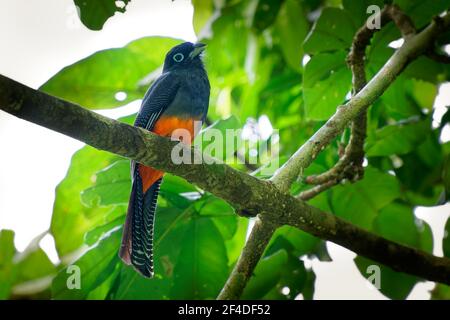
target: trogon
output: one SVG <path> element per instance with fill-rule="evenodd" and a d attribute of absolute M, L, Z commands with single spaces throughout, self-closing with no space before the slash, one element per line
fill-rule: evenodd
<path fill-rule="evenodd" d="M 182 141 L 186 143 L 191 143 L 195 134 L 194 123 L 204 122 L 208 110 L 210 90 L 210 85 L 201 55 L 205 48 L 205 44 L 185 42 L 172 48 L 166 55 L 162 74 L 149 88 L 143 99 L 141 107 L 134 124 L 162 136 L 171 136 L 174 130 L 181 129 L 187 130 L 190 134 L 190 141 Z M 164 173 L 151 167 L 131 161 L 132 186 L 119 256 L 126 264 L 131 265 L 141 274 L 146 277 L 153 277 L 153 235 L 156 205 L 160 185 Z"/>

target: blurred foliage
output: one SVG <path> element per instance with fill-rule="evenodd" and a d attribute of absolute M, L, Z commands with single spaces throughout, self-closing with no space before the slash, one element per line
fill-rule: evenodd
<path fill-rule="evenodd" d="M 123 0 L 119 1 L 113 0 L 96 0 L 92 1 L 80 0 L 74 0 L 74 3 L 77 7 L 77 11 L 81 21 L 87 27 L 92 30 L 101 30 L 105 22 L 117 12 L 125 13 L 126 6 L 131 0 Z"/>
<path fill-rule="evenodd" d="M 33 239 L 26 249 L 22 252 L 18 252 L 14 245 L 14 232 L 10 230 L 0 230 L 0 300 L 9 298 L 18 299 L 48 299 L 51 297 L 49 288 L 52 280 L 57 271 L 57 267 L 51 262 L 44 251 L 40 248 L 39 243 L 43 237 L 48 233 L 46 232 Z"/>
<path fill-rule="evenodd" d="M 50 94 L 59 96 L 65 99 L 93 109 L 104 109 L 122 106 L 126 103 L 141 98 L 146 90 L 145 83 L 154 79 L 150 73 L 161 65 L 161 59 L 172 47 L 181 42 L 174 39 L 153 37 L 136 40 L 122 48 L 109 49 L 100 51 L 72 65 L 66 67 L 39 88 Z M 118 92 L 124 93 L 126 98 L 115 98 Z M 149 76 L 148 81 L 145 76 Z"/>
<path fill-rule="evenodd" d="M 267 165 L 277 155 L 282 163 L 322 125 L 348 97 L 351 87 L 351 73 L 345 62 L 354 34 L 367 18 L 366 8 L 370 3 L 382 5 L 383 1 L 337 0 L 204 0 L 193 1 L 194 13 L 193 26 L 201 41 L 208 44 L 205 61 L 212 87 L 209 115 L 214 124 L 203 130 L 197 141 L 205 146 L 202 139 L 212 128 L 224 132 L 228 129 L 251 128 L 261 142 L 279 141 L 279 155 L 268 150 L 261 152 L 257 166 Z M 57 299 L 212 299 L 217 296 L 242 249 L 248 228 L 248 220 L 237 216 L 229 204 L 175 176 L 165 175 L 159 196 L 155 232 L 155 279 L 145 279 L 119 261 L 117 254 L 130 188 L 129 160 L 86 146 L 75 153 L 66 176 L 57 187 L 51 229 L 61 261 L 51 287 L 51 296 Z M 450 78 L 450 68 L 423 57 L 413 62 L 369 110 L 366 147 L 367 163 L 364 178 L 356 183 L 345 182 L 311 200 L 311 204 L 392 240 L 431 252 L 433 247 L 431 231 L 428 225 L 414 216 L 415 206 L 431 206 L 448 201 L 450 186 L 449 171 L 450 145 L 441 143 L 440 136 L 449 114 L 444 115 L 441 126 L 432 126 L 433 104 L 440 84 Z M 93 109 L 115 108 L 141 98 L 148 86 L 159 74 L 165 53 L 181 40 L 156 37 L 137 39 L 124 47 L 100 51 L 63 69 L 40 88 L 44 91 Z M 285 226 L 277 230 L 242 296 L 251 299 L 293 299 L 300 294 L 306 299 L 313 299 L 315 274 L 303 261 L 314 257 L 329 262 L 325 242 L 295 228 Z M 14 287 L 20 283 L 55 274 L 56 269 L 37 245 L 17 263 L 12 231 L 3 230 L 0 234 L 0 298 L 14 297 Z M 372 77 L 395 51 L 388 45 L 401 37 L 394 25 L 390 23 L 375 35 L 367 51 L 367 76 Z M 382 267 L 381 292 L 389 298 L 404 299 L 420 279 Z M 450 1 L 395 0 L 410 15 L 418 27 L 422 27 L 434 16 L 450 5 Z M 80 7 L 81 20 L 91 29 L 100 29 L 108 17 L 118 11 L 114 1 L 104 0 Z M 321 173 L 334 165 L 338 158 L 338 144 L 348 142 L 347 131 L 321 153 L 304 174 Z M 67 290 L 67 268 L 72 262 L 80 267 L 82 274 L 82 290 Z M 258 130 L 261 116 L 267 116 L 275 130 L 271 136 L 263 138 Z M 375 262 L 356 256 L 355 262 L 362 275 L 367 277 L 367 266 Z M 433 298 L 449 298 L 449 287 L 439 286 L 433 291 Z M 444 253 L 449 254 L 449 225 L 447 221 Z M 291 190 L 296 194 L 306 187 L 297 182 Z M 232 163 L 237 169 L 250 171 L 245 165 Z M 131 124 L 134 114 L 120 120 Z M 441 37 L 441 45 L 448 43 L 450 38 Z M 232 153 L 223 158 L 227 161 L 235 159 Z M 242 149 L 243 157 L 249 157 L 248 150 Z M 48 286 L 43 291 L 49 296 L 50 290 Z M 236 138 L 241 142 L 249 143 L 241 137 Z"/>
<path fill-rule="evenodd" d="M 450 286 L 449 286 L 442 284 L 436 284 L 436 285 L 432 292 L 431 298 L 437 300 L 450 300 Z M 442 243 L 444 254 L 444 256 L 450 258 L 450 218 L 449 218 L 446 223 L 444 231 L 444 237 Z"/>

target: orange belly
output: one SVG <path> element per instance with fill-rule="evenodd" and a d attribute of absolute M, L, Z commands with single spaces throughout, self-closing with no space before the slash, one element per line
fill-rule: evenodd
<path fill-rule="evenodd" d="M 184 143 L 191 144 L 194 138 L 194 119 L 182 119 L 172 116 L 162 116 L 155 124 L 152 132 L 162 136 L 170 137 L 175 130 L 180 129 L 184 129 L 189 132 L 190 138 L 186 141 L 183 140 Z M 142 180 L 144 193 L 158 180 L 163 176 L 164 172 L 154 169 L 154 168 L 142 165 L 139 165 L 139 173 Z"/>

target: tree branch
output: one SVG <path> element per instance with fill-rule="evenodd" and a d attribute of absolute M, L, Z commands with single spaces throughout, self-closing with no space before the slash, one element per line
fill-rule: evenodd
<path fill-rule="evenodd" d="M 72 137 L 99 149 L 106 150 L 137 161 L 146 165 L 180 176 L 231 203 L 239 210 L 244 210 L 254 215 L 259 213 L 263 224 L 258 228 L 265 228 L 264 223 L 268 222 L 268 227 L 287 224 L 294 226 L 325 240 L 333 241 L 361 255 L 384 264 L 396 270 L 412 274 L 429 280 L 450 284 L 450 259 L 436 257 L 425 252 L 392 242 L 351 224 L 331 214 L 321 211 L 290 195 L 286 191 L 291 182 L 296 179 L 300 170 L 311 163 L 319 151 L 323 148 L 335 137 L 362 111 L 384 92 L 409 62 L 428 48 L 443 25 L 447 27 L 450 23 L 450 17 L 446 14 L 443 24 L 432 23 L 420 33 L 414 36 L 401 47 L 370 82 L 344 106 L 339 107 L 335 115 L 306 143 L 294 155 L 276 174 L 272 182 L 261 180 L 227 166 L 219 163 L 195 150 L 183 145 L 182 149 L 204 160 L 199 164 L 176 164 L 171 159 L 171 152 L 178 143 L 141 129 L 105 117 L 71 103 L 29 88 L 4 76 L 0 76 L 0 109 L 18 117 L 35 123 Z M 238 268 L 244 283 L 227 296 L 238 297 L 253 269 L 257 255 L 241 259 L 252 261 L 245 269 Z M 260 257 L 265 246 L 264 241 L 257 251 Z M 243 251 L 243 256 L 251 252 L 250 248 Z M 233 279 L 226 283 L 233 289 Z M 252 246 L 257 243 L 252 240 Z"/>
<path fill-rule="evenodd" d="M 317 186 L 299 195 L 300 199 L 310 199 L 327 190 L 339 183 L 345 179 L 354 182 L 363 178 L 364 174 L 363 162 L 364 160 L 364 143 L 366 135 L 367 123 L 367 110 L 363 110 L 356 116 L 351 125 L 351 133 L 349 143 L 345 149 L 344 153 L 334 167 L 321 174 L 307 177 L 303 181 L 308 184 L 315 184 Z M 380 29 L 367 27 L 367 23 L 362 26 L 355 35 L 353 40 L 351 49 L 347 57 L 347 62 L 352 72 L 352 94 L 354 95 L 361 91 L 367 83 L 365 72 L 365 52 L 374 34 L 378 31 L 390 21 L 393 21 L 399 29 L 405 41 L 415 34 L 416 30 L 412 21 L 407 15 L 405 15 L 397 5 L 386 5 L 379 14 L 380 25 Z"/>
<path fill-rule="evenodd" d="M 339 134 L 343 131 L 347 124 L 370 106 L 387 88 L 411 61 L 431 47 L 436 36 L 450 24 L 450 15 L 446 14 L 439 22 L 434 21 L 420 33 L 412 35 L 410 31 L 406 31 L 409 39 L 393 55 L 367 85 L 353 97 L 344 105 L 338 107 L 337 111 L 306 143 L 302 145 L 292 157 L 275 173 L 271 180 L 273 182 L 286 192 L 304 169 L 308 167 L 321 151 Z M 399 19 L 399 23 L 403 26 L 407 25 L 406 19 Z"/>
<path fill-rule="evenodd" d="M 259 218 L 258 217 L 251 231 L 250 235 L 242 252 L 225 285 L 219 295 L 217 299 L 222 300 L 229 300 L 238 299 L 241 295 L 252 274 L 254 269 L 261 258 L 277 226 L 271 221 L 264 221 Z"/>
<path fill-rule="evenodd" d="M 387 9 L 386 13 L 389 17 L 395 23 L 397 27 L 400 31 L 405 41 L 406 41 L 411 37 L 416 34 L 416 29 L 413 22 L 411 18 L 404 13 L 402 11 L 397 5 L 389 5 L 385 7 Z"/>
<path fill-rule="evenodd" d="M 302 200 L 305 201 L 309 200 L 313 198 L 319 194 L 325 191 L 334 186 L 338 183 L 337 179 L 331 179 L 329 180 L 324 182 L 314 187 L 300 193 L 297 197 L 297 198 Z"/>
<path fill-rule="evenodd" d="M 215 163 L 213 159 L 201 154 L 198 150 L 182 145 L 184 151 L 193 153 L 196 158 L 204 158 L 200 164 L 177 164 L 171 161 L 171 150 L 179 143 L 144 130 L 100 115 L 74 104 L 32 89 L 6 77 L 0 75 L 0 109 L 18 117 L 54 130 L 89 144 L 95 148 L 108 151 L 137 161 L 141 163 L 182 177 L 232 204 L 236 207 L 255 214 L 259 213 L 262 218 L 275 225 L 292 225 L 323 239 L 338 243 L 357 253 L 390 266 L 397 270 L 410 273 L 430 280 L 450 284 L 450 259 L 435 257 L 419 250 L 400 245 L 375 235 L 349 223 L 331 214 L 323 212 L 301 201 L 282 191 L 271 182 L 259 179 L 220 163 Z"/>
<path fill-rule="evenodd" d="M 446 54 L 442 54 L 437 52 L 433 50 L 429 50 L 431 51 L 427 52 L 427 57 L 439 63 L 446 64 L 450 64 L 450 56 Z"/>
<path fill-rule="evenodd" d="M 363 147 L 366 135 L 367 121 L 367 110 L 362 110 L 355 118 L 352 122 L 350 140 L 343 154 L 333 168 L 319 175 L 309 176 L 304 179 L 304 183 L 319 185 L 309 191 L 305 191 L 303 195 L 299 195 L 302 200 L 305 196 L 309 199 L 334 186 L 344 179 L 355 181 L 361 179 L 364 173 L 363 167 L 364 153 Z M 347 57 L 347 63 L 351 70 L 352 74 L 352 96 L 356 94 L 367 84 L 365 72 L 365 52 L 374 34 L 391 20 L 391 13 L 399 10 L 396 6 L 386 5 L 379 14 L 380 25 L 380 29 L 374 28 L 369 28 L 366 23 L 358 30 L 354 37 L 351 49 Z"/>
<path fill-rule="evenodd" d="M 310 183 L 314 183 L 319 185 L 300 193 L 296 198 L 306 201 L 316 196 L 322 192 L 334 186 L 345 178 L 354 181 L 362 178 L 364 173 L 363 165 L 364 155 L 364 141 L 366 136 L 367 118 L 367 111 L 363 109 L 355 118 L 352 122 L 350 140 L 343 155 L 336 165 L 328 171 L 318 176 L 312 177 L 306 177 L 311 179 Z M 261 239 L 253 233 L 263 231 L 258 229 L 253 229 L 251 235 L 243 249 L 243 251 L 218 299 L 233 299 L 238 298 L 243 291 L 253 269 L 256 265 L 255 261 L 260 259 L 268 242 L 269 242 L 273 232 L 264 232 Z M 357 94 L 366 84 L 365 67 L 364 59 L 365 57 L 365 51 L 373 35 L 379 29 L 369 29 L 366 23 L 356 34 L 347 61 L 352 73 L 353 95 Z M 409 39 L 416 32 L 413 24 L 409 17 L 405 16 L 397 6 L 386 5 L 380 13 L 380 17 L 381 27 L 385 25 L 388 21 L 393 20 L 400 29 L 405 39 Z M 254 250 L 255 246 L 260 250 Z"/>

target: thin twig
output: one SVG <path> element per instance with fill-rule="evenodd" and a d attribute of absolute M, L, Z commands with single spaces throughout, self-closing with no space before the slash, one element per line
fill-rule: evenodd
<path fill-rule="evenodd" d="M 442 54 L 437 52 L 433 50 L 429 50 L 431 51 L 427 52 L 427 57 L 439 63 L 446 64 L 450 64 L 450 56 L 446 54 Z"/>
<path fill-rule="evenodd" d="M 305 193 L 312 197 L 317 195 L 345 179 L 353 182 L 362 179 L 364 174 L 363 164 L 364 158 L 364 143 L 366 135 L 367 121 L 367 111 L 365 110 L 358 114 L 352 122 L 350 139 L 343 155 L 335 165 L 327 171 L 319 175 L 309 176 L 304 179 L 304 183 L 319 185 L 311 189 L 310 193 Z M 379 30 L 375 28 L 368 28 L 366 24 L 357 31 L 353 40 L 351 49 L 347 58 L 347 63 L 352 72 L 352 92 L 353 96 L 363 89 L 367 82 L 365 72 L 365 52 L 375 32 Z M 392 20 L 398 27 L 406 41 L 417 32 L 411 19 L 401 11 L 399 7 L 395 5 L 386 5 L 380 13 L 380 23 L 382 27 Z"/>
<path fill-rule="evenodd" d="M 297 197 L 299 199 L 305 201 L 309 200 L 313 198 L 319 194 L 325 191 L 334 186 L 338 183 L 338 179 L 334 179 L 325 182 L 305 191 L 301 192 Z"/>
<path fill-rule="evenodd" d="M 220 300 L 227 300 L 238 299 L 241 295 L 247 283 L 252 275 L 254 269 L 261 258 L 267 245 L 269 242 L 277 226 L 269 221 L 263 221 L 259 218 L 257 218 L 244 248 L 225 285 L 217 298 Z"/>
<path fill-rule="evenodd" d="M 400 31 L 405 41 L 406 41 L 411 37 L 416 34 L 416 29 L 414 25 L 414 23 L 411 18 L 402 11 L 398 6 L 394 4 L 395 5 L 390 5 L 386 6 L 389 17 L 395 23 L 397 27 Z"/>
<path fill-rule="evenodd" d="M 298 228 L 325 240 L 333 241 L 361 255 L 377 261 L 398 271 L 406 272 L 429 280 L 450 284 L 450 259 L 436 257 L 423 251 L 392 242 L 356 226 L 334 215 L 322 211 L 290 195 L 286 190 L 299 175 L 300 170 L 307 167 L 322 149 L 341 133 L 348 124 L 378 98 L 411 61 L 424 52 L 432 45 L 436 37 L 450 25 L 450 13 L 442 19 L 442 24 L 432 23 L 418 34 L 413 36 L 398 49 L 369 83 L 343 106 L 339 107 L 336 112 L 288 161 L 274 176 L 270 182 L 261 180 L 223 164 L 218 163 L 209 157 L 200 154 L 199 151 L 181 144 L 181 149 L 203 159 L 202 163 L 174 163 L 171 159 L 173 148 L 180 145 L 177 142 L 100 115 L 74 104 L 32 89 L 6 77 L 0 75 L 0 109 L 16 116 L 64 134 L 89 144 L 96 148 L 114 153 L 166 172 L 178 175 L 240 208 L 252 213 L 260 213 L 262 221 L 278 225 L 287 224 Z M 255 240 L 245 246 L 257 245 Z"/>
<path fill-rule="evenodd" d="M 367 120 L 367 111 L 363 109 L 352 122 L 351 129 L 351 134 L 349 142 L 338 162 L 329 170 L 319 175 L 309 176 L 304 179 L 304 183 L 318 185 L 318 187 L 313 188 L 310 194 L 315 196 L 336 184 L 345 177 L 351 181 L 362 178 L 363 172 L 362 166 L 364 158 L 364 154 L 363 147 L 366 134 Z M 351 49 L 347 57 L 347 63 L 352 72 L 352 93 L 354 97 L 366 84 L 365 65 L 365 52 L 375 32 L 380 29 L 370 28 L 365 23 L 358 31 L 355 35 L 353 40 Z M 389 14 L 390 6 L 385 6 L 380 13 L 379 20 L 382 28 L 389 20 Z M 327 187 L 320 187 L 323 183 Z M 335 183 L 328 183 L 331 181 Z"/>

